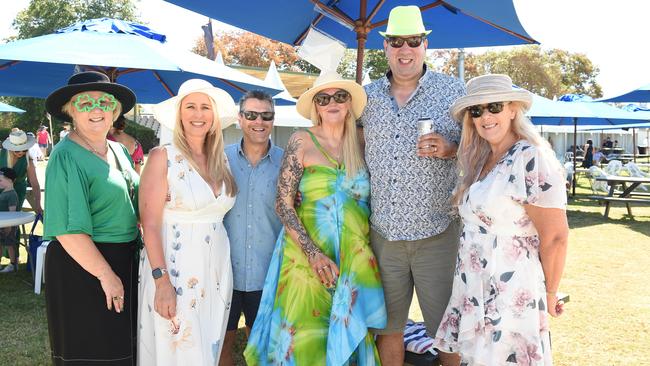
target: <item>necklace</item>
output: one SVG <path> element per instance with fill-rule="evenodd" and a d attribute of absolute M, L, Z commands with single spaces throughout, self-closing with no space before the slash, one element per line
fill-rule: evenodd
<path fill-rule="evenodd" d="M 91 150 L 94 153 L 99 156 L 103 158 L 106 158 L 108 151 L 108 143 L 106 140 L 106 151 L 103 153 L 101 153 L 90 144 L 88 140 L 75 129 L 74 131 L 76 135 L 80 137 L 84 142 Z"/>

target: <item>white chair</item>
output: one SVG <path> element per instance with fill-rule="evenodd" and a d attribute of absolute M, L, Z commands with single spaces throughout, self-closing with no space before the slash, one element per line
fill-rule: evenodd
<path fill-rule="evenodd" d="M 591 166 L 589 169 L 589 174 L 591 178 L 590 181 L 592 190 L 595 195 L 599 191 L 604 192 L 608 192 L 608 184 L 604 181 L 599 181 L 595 178 L 602 177 L 606 177 L 608 174 L 597 166 Z"/>
<path fill-rule="evenodd" d="M 621 161 L 617 160 L 611 160 L 606 166 L 604 169 L 605 173 L 609 175 L 620 175 L 620 173 L 623 168 Z"/>
<path fill-rule="evenodd" d="M 37 295 L 41 293 L 41 285 L 45 282 L 44 269 L 44 265 L 45 257 L 48 245 L 49 245 L 50 241 L 43 241 L 37 249 L 36 256 L 36 267 L 34 271 L 34 291 Z"/>
<path fill-rule="evenodd" d="M 642 171 L 640 169 L 634 162 L 628 162 L 624 167 L 628 172 L 630 176 L 634 177 L 638 177 L 645 178 L 650 177 L 650 174 Z M 643 184 L 638 187 L 639 188 L 645 191 L 649 191 L 647 185 L 643 185 Z"/>

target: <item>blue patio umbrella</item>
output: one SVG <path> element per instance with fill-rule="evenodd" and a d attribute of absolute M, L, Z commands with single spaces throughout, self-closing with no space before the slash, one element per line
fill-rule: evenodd
<path fill-rule="evenodd" d="M 258 0 L 218 2 L 213 0 L 166 0 L 166 1 L 243 29 L 277 40 L 294 45 L 300 45 L 309 30 L 313 26 L 352 47 L 358 49 L 357 60 L 357 82 L 361 82 L 361 71 L 364 48 L 379 49 L 383 47 L 383 39 L 377 31 L 385 29 L 390 10 L 399 5 L 417 5 L 421 9 L 426 29 L 431 29 L 432 33 L 428 36 L 429 48 L 440 49 L 451 48 L 527 44 L 538 43 L 528 35 L 518 19 L 512 0 L 447 0 L 443 1 L 421 0 L 283 0 L 276 1 Z"/>
<path fill-rule="evenodd" d="M 0 112 L 7 112 L 20 113 L 24 113 L 25 111 L 19 108 L 0 102 Z"/>
<path fill-rule="evenodd" d="M 639 88 L 618 96 L 607 98 L 602 98 L 597 101 L 604 102 L 650 102 L 650 84 L 648 84 Z"/>
<path fill-rule="evenodd" d="M 79 70 L 97 70 L 105 73 L 114 80 L 129 87 L 135 92 L 139 103 L 156 103 L 173 96 L 184 81 L 194 78 L 202 78 L 227 91 L 236 99 L 246 90 L 261 89 L 273 94 L 280 92 L 258 79 L 214 62 L 191 52 L 174 48 L 166 44 L 165 35 L 159 34 L 140 24 L 113 19 L 101 18 L 77 23 L 52 34 L 0 45 L 0 95 L 44 98 L 53 90 L 65 84 L 70 76 Z"/>

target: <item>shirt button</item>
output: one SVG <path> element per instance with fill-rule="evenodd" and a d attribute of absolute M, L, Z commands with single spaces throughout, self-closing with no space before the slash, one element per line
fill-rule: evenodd
<path fill-rule="evenodd" d="M 396 133 L 395 138 L 399 138 L 399 134 L 397 134 Z"/>
<path fill-rule="evenodd" d="M 248 206 L 249 208 L 252 207 L 252 204 L 249 204 Z"/>
<path fill-rule="evenodd" d="M 394 160 L 397 160 L 399 158 L 396 156 L 395 155 Z"/>
<path fill-rule="evenodd" d="M 250 249 L 251 247 L 249 244 L 248 248 Z"/>
<path fill-rule="evenodd" d="M 246 227 L 251 228 L 251 225 L 250 224 Z"/>
<path fill-rule="evenodd" d="M 393 182 L 396 183 L 397 181 L 397 179 L 393 179 Z"/>

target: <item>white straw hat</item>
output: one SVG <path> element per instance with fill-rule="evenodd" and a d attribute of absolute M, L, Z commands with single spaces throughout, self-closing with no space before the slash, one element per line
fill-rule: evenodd
<path fill-rule="evenodd" d="M 487 74 L 470 79 L 466 85 L 467 95 L 459 98 L 454 102 L 450 108 L 450 114 L 455 121 L 462 123 L 463 118 L 467 108 L 471 106 L 497 102 L 517 101 L 522 103 L 526 112 L 532 104 L 532 94 L 523 89 L 513 89 L 511 77 L 501 74 Z"/>
<path fill-rule="evenodd" d="M 316 111 L 313 99 L 316 94 L 323 90 L 333 88 L 345 90 L 351 95 L 352 114 L 356 120 L 360 117 L 367 103 L 367 96 L 363 87 L 352 80 L 345 80 L 338 74 L 334 72 L 328 72 L 320 75 L 314 82 L 313 86 L 302 94 L 299 98 L 296 106 L 297 112 L 304 117 L 313 121 L 317 119 Z"/>
<path fill-rule="evenodd" d="M 11 151 L 23 151 L 27 150 L 34 145 L 36 141 L 34 135 L 27 135 L 23 130 L 16 130 L 18 131 L 11 132 L 9 136 L 3 141 L 2 146 L 5 149 Z"/>
<path fill-rule="evenodd" d="M 237 109 L 233 98 L 225 91 L 219 88 L 215 87 L 207 81 L 200 79 L 191 79 L 184 82 L 179 88 L 177 95 L 153 106 L 153 110 L 156 120 L 164 126 L 172 130 L 175 128 L 176 116 L 179 111 L 180 102 L 188 95 L 194 93 L 202 93 L 207 95 L 215 102 L 217 110 L 216 112 L 223 130 L 237 121 Z"/>

